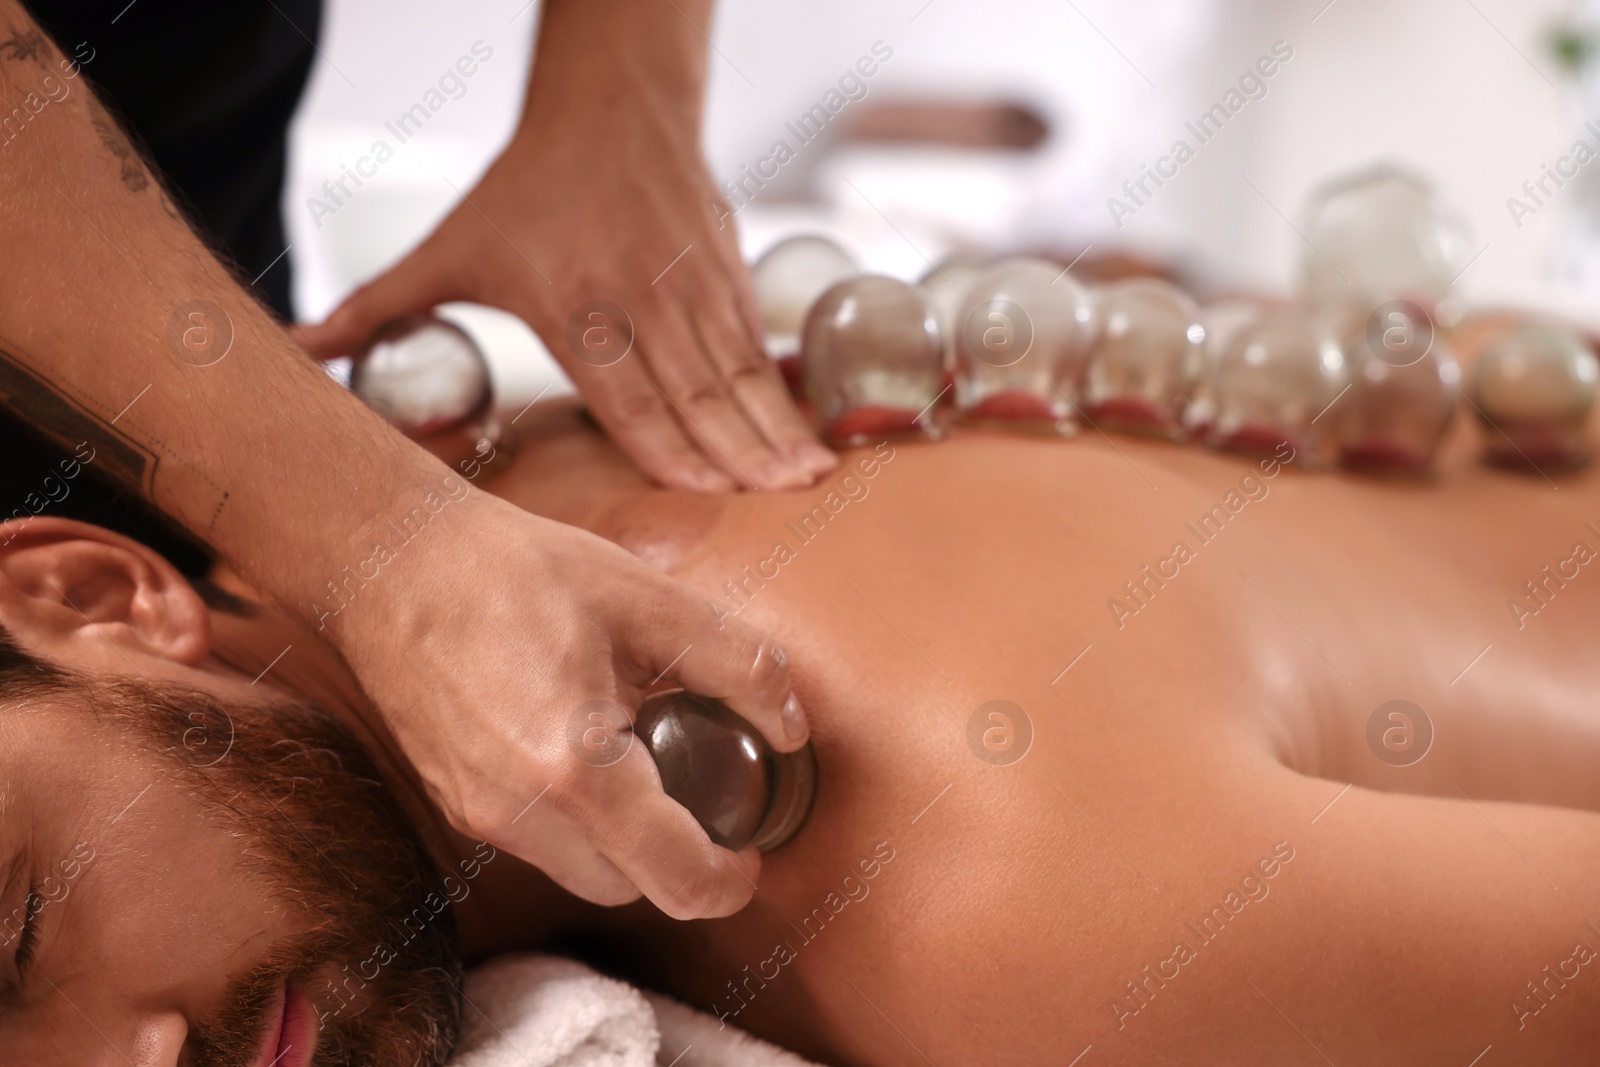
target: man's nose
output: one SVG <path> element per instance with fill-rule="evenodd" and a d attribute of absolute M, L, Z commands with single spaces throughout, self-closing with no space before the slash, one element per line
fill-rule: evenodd
<path fill-rule="evenodd" d="M 131 1062 L 132 1067 L 177 1067 L 188 1036 L 188 1022 L 180 1012 L 147 1014 L 136 1022 L 126 1061 L 120 1058 L 107 1064 Z"/>
<path fill-rule="evenodd" d="M 146 1013 L 120 1024 L 84 1004 L 87 1015 L 70 1009 L 49 1019 L 51 1035 L 45 1043 L 50 1051 L 38 1059 L 27 1057 L 39 1067 L 178 1067 L 188 1034 L 188 1023 L 181 1013 Z M 10 1065 L 10 1056 L 0 1056 L 0 1062 Z"/>

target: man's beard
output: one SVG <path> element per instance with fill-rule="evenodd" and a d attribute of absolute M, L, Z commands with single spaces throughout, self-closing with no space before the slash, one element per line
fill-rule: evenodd
<path fill-rule="evenodd" d="M 227 712 L 208 693 L 175 685 L 91 679 L 86 694 L 101 716 L 124 724 L 155 747 L 205 810 L 244 845 L 245 863 L 311 931 L 296 943 L 277 947 L 248 973 L 233 978 L 222 1010 L 196 1024 L 190 1038 L 193 1067 L 249 1067 L 261 1048 L 285 981 L 294 981 L 309 995 L 319 1020 L 315 1067 L 439 1067 L 455 1045 L 460 1019 L 460 957 L 455 922 L 441 878 L 423 842 L 387 791 L 367 753 L 341 723 L 310 706 L 283 700 Z"/>

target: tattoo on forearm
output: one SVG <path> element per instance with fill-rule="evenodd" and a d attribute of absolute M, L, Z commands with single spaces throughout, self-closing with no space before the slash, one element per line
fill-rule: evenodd
<path fill-rule="evenodd" d="M 4 40 L 0 40 L 0 56 L 13 60 L 48 60 L 50 49 L 48 38 L 36 27 L 29 27 L 19 32 L 8 28 L 6 32 L 10 35 Z"/>
<path fill-rule="evenodd" d="M 86 441 L 94 448 L 97 469 L 109 475 L 120 484 L 151 499 L 158 456 L 113 426 L 114 415 L 108 418 L 92 411 L 31 371 L 10 351 L 0 347 L 0 403 L 63 448 L 69 450 Z"/>
<path fill-rule="evenodd" d="M 213 530 L 231 495 L 204 472 L 191 465 L 155 434 L 143 433 L 138 437 L 126 431 L 135 420 L 128 413 L 144 394 L 143 390 L 118 412 L 108 417 L 33 373 L 16 355 L 0 346 L 0 407 L 6 407 L 57 445 L 80 456 L 86 447 L 94 458 L 96 469 L 159 507 L 154 495 L 154 478 L 163 455 L 203 483 L 216 500 L 203 529 L 190 527 L 203 538 Z"/>
<path fill-rule="evenodd" d="M 102 144 L 116 159 L 120 167 L 120 176 L 124 185 L 132 192 L 141 192 L 151 184 L 142 160 L 119 128 L 98 101 L 93 101 L 91 108 L 91 120 Z"/>
<path fill-rule="evenodd" d="M 189 481 L 193 491 L 213 494 L 215 502 L 203 529 L 190 527 L 203 538 L 213 529 L 232 494 L 205 473 L 186 461 L 156 434 L 141 431 L 138 437 L 128 431 L 138 417 L 129 413 L 145 391 L 138 393 L 119 411 L 109 416 L 61 390 L 58 386 L 39 377 L 13 353 L 0 346 L 0 406 L 6 407 L 50 440 L 68 450 L 85 446 L 92 448 L 97 469 L 158 507 L 154 494 L 155 476 L 163 456 L 187 472 L 186 477 L 204 483 L 204 491 Z"/>
<path fill-rule="evenodd" d="M 116 161 L 121 182 L 132 192 L 142 192 L 152 184 L 151 176 L 142 158 L 101 102 L 91 92 L 89 99 L 90 118 L 99 140 Z M 0 58 L 12 60 L 34 60 L 47 67 L 55 51 L 49 38 L 36 26 L 29 26 L 20 31 L 8 27 L 5 31 L 9 36 L 0 41 Z M 65 60 L 61 60 L 64 71 L 70 69 L 67 77 L 76 77 L 81 64 L 93 59 L 95 50 L 83 41 L 75 51 L 75 60 L 70 64 Z M 172 217 L 178 217 L 169 202 L 163 205 Z M 81 56 L 84 48 L 90 50 L 87 57 Z"/>

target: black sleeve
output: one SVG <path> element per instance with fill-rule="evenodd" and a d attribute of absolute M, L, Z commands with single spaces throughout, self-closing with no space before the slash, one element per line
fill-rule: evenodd
<path fill-rule="evenodd" d="M 234 260 L 245 283 L 263 274 L 257 286 L 268 303 L 284 318 L 290 318 L 288 244 L 279 207 L 286 162 L 286 133 L 313 62 L 321 18 L 321 0 L 46 0 L 23 0 L 29 10 L 68 56 L 81 57 L 82 69 L 113 113 L 122 119 L 219 253 Z"/>

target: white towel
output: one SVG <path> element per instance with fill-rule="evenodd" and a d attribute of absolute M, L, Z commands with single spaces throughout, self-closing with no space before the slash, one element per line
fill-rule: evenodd
<path fill-rule="evenodd" d="M 718 1020 L 662 996 L 646 995 L 628 984 L 601 975 L 573 960 L 539 955 L 504 955 L 467 974 L 462 1039 L 450 1067 L 668 1067 L 812 1067 L 806 1061 L 732 1027 L 719 1028 Z"/>
<path fill-rule="evenodd" d="M 731 1026 L 723 1026 L 711 1015 L 696 1011 L 670 998 L 647 992 L 645 996 L 653 1008 L 660 1035 L 660 1044 L 656 1060 L 657 1067 L 816 1067 L 798 1056 Z"/>

